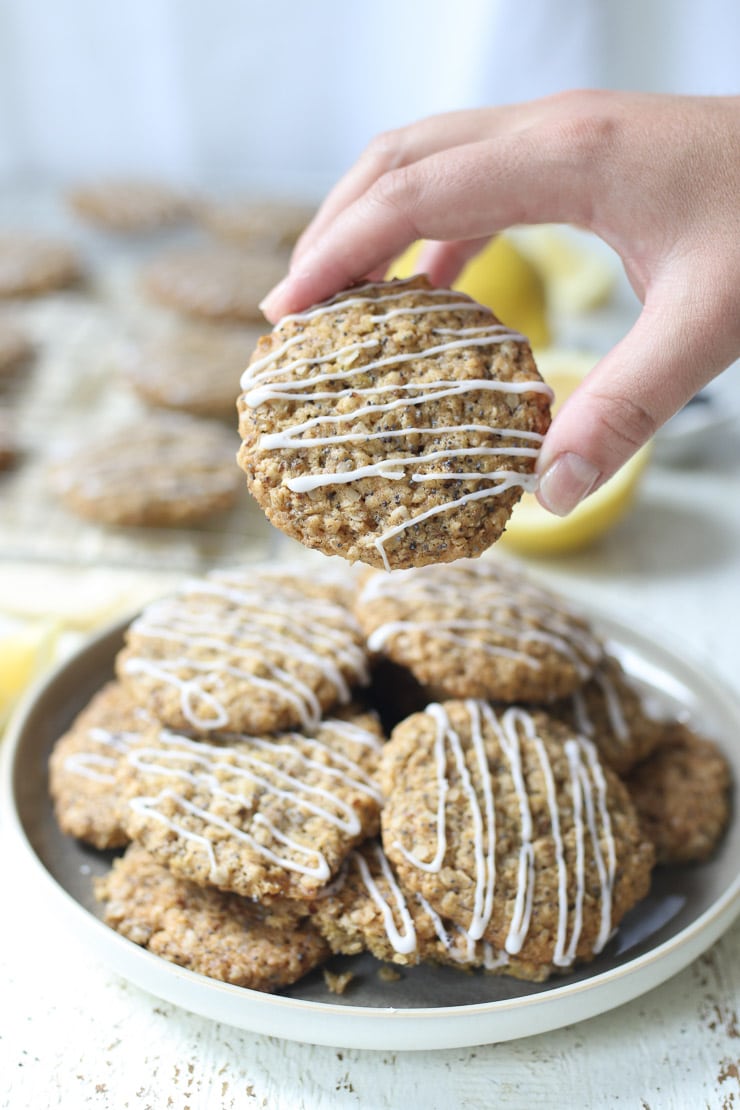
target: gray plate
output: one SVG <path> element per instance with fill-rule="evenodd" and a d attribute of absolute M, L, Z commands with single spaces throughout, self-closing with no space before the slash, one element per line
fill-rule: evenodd
<path fill-rule="evenodd" d="M 7 738 L 5 757 L 5 792 L 22 848 L 71 910 L 93 928 L 91 936 L 113 967 L 153 993 L 198 1012 L 247 1028 L 302 1040 L 348 1047 L 393 1048 L 429 1048 L 503 1040 L 576 1021 L 640 994 L 687 964 L 728 926 L 740 908 L 740 824 L 735 819 L 716 856 L 707 864 L 657 869 L 649 896 L 625 918 L 614 938 L 596 960 L 574 972 L 539 985 L 447 968 L 401 969 L 399 980 L 388 982 L 378 977 L 380 965 L 370 956 L 333 960 L 332 970 L 352 969 L 354 977 L 344 996 L 331 995 L 318 971 L 277 997 L 217 983 L 174 966 L 119 937 L 99 921 L 100 909 L 92 897 L 92 877 L 107 871 L 113 854 L 97 852 L 59 833 L 48 796 L 47 767 L 50 748 L 97 689 L 113 675 L 113 660 L 122 643 L 122 624 L 97 637 L 63 665 L 26 701 Z M 721 744 L 732 765 L 736 781 L 740 781 L 740 701 L 703 668 L 604 615 L 589 614 L 613 651 L 658 707 L 671 714 L 681 714 Z M 394 1019 L 383 1033 L 374 1019 L 391 1013 Z M 304 1004 L 324 1020 L 306 1025 Z"/>

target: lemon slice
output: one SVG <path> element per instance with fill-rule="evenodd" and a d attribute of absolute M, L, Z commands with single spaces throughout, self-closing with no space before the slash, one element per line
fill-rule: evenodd
<path fill-rule="evenodd" d="M 532 494 L 525 494 L 514 510 L 505 532 L 499 542 L 520 554 L 543 557 L 568 553 L 585 548 L 607 532 L 623 518 L 632 504 L 651 452 L 651 446 L 646 444 L 618 472 L 593 494 L 588 497 L 566 517 L 557 517 L 543 508 Z M 581 352 L 570 352 L 554 348 L 539 355 L 537 361 L 540 372 L 556 393 L 552 412 L 571 394 L 598 360 L 598 356 Z"/>
<path fill-rule="evenodd" d="M 0 620 L 0 728 L 4 725 L 15 702 L 25 689 L 53 659 L 59 630 L 59 626 L 53 621 L 26 622 L 2 616 Z"/>
<path fill-rule="evenodd" d="M 564 228 L 551 225 L 539 225 L 520 229 L 517 233 L 517 245 L 523 254 L 535 267 L 544 279 L 549 305 L 555 313 L 576 314 L 593 310 L 608 302 L 615 288 L 618 270 L 616 265 L 592 238 L 570 236 Z"/>
<path fill-rule="evenodd" d="M 545 284 L 537 269 L 505 235 L 499 235 L 488 243 L 479 254 L 469 261 L 453 285 L 454 289 L 464 292 L 480 303 L 488 306 L 503 323 L 526 336 L 533 347 L 545 347 L 552 341 L 547 317 Z M 392 265 L 387 273 L 388 277 L 409 277 L 417 272 L 416 265 L 423 243 L 419 241 L 411 245 Z"/>

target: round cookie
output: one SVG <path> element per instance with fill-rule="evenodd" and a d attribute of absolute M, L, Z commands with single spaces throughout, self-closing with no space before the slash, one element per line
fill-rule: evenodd
<path fill-rule="evenodd" d="M 285 317 L 258 347 L 244 376 L 239 404 L 242 445 L 239 458 L 251 491 L 274 525 L 309 547 L 392 570 L 478 555 L 500 536 L 522 491 L 534 488 L 536 456 L 549 423 L 550 391 L 538 374 L 527 341 L 498 322 L 491 312 L 461 293 L 432 288 L 423 276 L 404 281 L 370 283 L 342 293 L 314 309 Z"/>
<path fill-rule="evenodd" d="M 64 243 L 40 237 L 15 233 L 0 233 L 0 298 L 21 297 L 38 295 L 74 284 L 81 278 L 81 268 L 79 260 L 73 249 Z"/>
<path fill-rule="evenodd" d="M 108 180 L 79 186 L 68 193 L 68 202 L 77 215 L 98 228 L 121 233 L 135 233 L 152 231 L 184 222 L 192 216 L 192 202 L 179 192 L 165 185 L 148 181 L 126 180 Z"/>
<path fill-rule="evenodd" d="M 201 215 L 205 228 L 220 239 L 245 247 L 273 248 L 279 250 L 288 250 L 292 248 L 314 215 L 316 209 L 307 205 L 283 201 L 237 198 L 230 200 L 210 203 L 203 207 Z"/>
<path fill-rule="evenodd" d="M 223 247 L 183 250 L 165 255 L 151 262 L 142 275 L 143 286 L 147 294 L 158 303 L 188 316 L 214 322 L 254 323 L 264 321 L 258 304 L 284 274 L 284 263 L 268 253 L 248 253 Z"/>
<path fill-rule="evenodd" d="M 202 733 L 217 731 L 272 732 L 295 726 L 314 727 L 325 710 L 350 700 L 351 686 L 366 683 L 366 657 L 359 628 L 343 602 L 342 592 L 319 581 L 304 581 L 288 574 L 248 571 L 213 572 L 204 579 L 191 581 L 179 594 L 151 603 L 126 633 L 127 646 L 117 659 L 117 672 L 135 698 L 165 724 Z"/>
<path fill-rule="evenodd" d="M 95 896 L 106 904 L 104 918 L 106 923 L 127 938 L 175 964 L 215 979 L 256 990 L 271 992 L 293 983 L 322 962 L 329 953 L 326 943 L 307 920 L 296 917 L 292 922 L 276 925 L 260 907 L 240 897 L 201 887 L 175 877 L 137 845 L 131 845 L 123 857 L 114 863 L 112 871 L 95 882 Z"/>
<path fill-rule="evenodd" d="M 487 702 L 468 700 L 434 704 L 396 727 L 382 755 L 381 780 L 387 800 L 382 815 L 382 843 L 405 889 L 423 895 L 438 914 L 464 928 L 474 940 L 482 939 L 528 963 L 564 968 L 600 953 L 624 914 L 647 893 L 653 861 L 652 847 L 644 838 L 625 788 L 613 773 L 600 765 L 594 745 L 547 715 L 512 707 L 498 716 Z"/>
<path fill-rule="evenodd" d="M 133 423 L 120 427 L 57 456 L 49 472 L 51 487 L 68 509 L 89 520 L 112 525 L 179 526 L 194 522 L 231 507 L 239 494 L 238 470 L 234 463 L 234 435 L 220 423 L 204 421 L 184 414 L 162 412 L 149 414 Z"/>
<path fill-rule="evenodd" d="M 589 680 L 566 700 L 556 702 L 548 707 L 548 712 L 591 740 L 598 749 L 601 759 L 619 775 L 623 775 L 652 752 L 661 740 L 662 724 L 648 715 L 641 697 L 632 685 L 617 659 L 607 656 L 598 666 Z"/>
<path fill-rule="evenodd" d="M 246 329 L 233 330 L 222 327 L 192 326 L 158 336 L 134 345 L 123 363 L 122 368 L 126 380 L 144 400 L 154 405 L 180 410 L 204 417 L 229 417 L 236 422 L 236 400 L 239 393 L 239 378 L 259 338 L 259 331 Z"/>
<path fill-rule="evenodd" d="M 33 347 L 27 335 L 11 320 L 0 317 L 0 378 L 12 373 L 31 358 Z"/>
<path fill-rule="evenodd" d="M 487 559 L 419 568 L 390 575 L 369 573 L 356 601 L 355 612 L 372 653 L 379 653 L 407 669 L 426 690 L 427 700 L 467 697 L 478 697 L 509 702 L 546 702 L 573 692 L 592 674 L 603 653 L 602 644 L 588 624 L 559 597 L 528 580 L 520 571 Z"/>
<path fill-rule="evenodd" d="M 57 822 L 64 833 L 82 840 L 101 850 L 119 847 L 128 843 L 129 838 L 124 830 L 121 818 L 121 796 L 116 784 L 116 769 L 134 741 L 151 722 L 150 718 L 131 698 L 127 691 L 117 682 L 111 682 L 101 689 L 75 720 L 70 728 L 55 744 L 49 761 L 49 781 Z"/>
<path fill-rule="evenodd" d="M 354 845 L 377 832 L 381 797 L 374 775 L 381 740 L 360 725 L 329 718 L 307 733 L 284 733 L 268 736 L 225 735 L 196 740 L 156 728 L 131 749 L 118 771 L 118 782 L 128 801 L 123 820 L 128 834 L 177 876 L 256 899 L 310 899 L 331 880 Z"/>
<path fill-rule="evenodd" d="M 482 941 L 474 941 L 464 929 L 443 921 L 421 895 L 405 895 L 379 842 L 372 839 L 351 852 L 338 879 L 311 904 L 311 919 L 330 945 L 332 952 L 351 955 L 367 950 L 380 960 L 406 965 L 430 962 L 468 968 L 480 967 L 488 971 L 536 981 L 546 978 L 550 969 L 538 964 L 526 964 Z"/>
<path fill-rule="evenodd" d="M 659 746 L 650 757 L 634 769 L 625 782 L 645 834 L 655 847 L 657 863 L 674 864 L 705 861 L 715 852 L 729 822 L 731 775 L 729 766 L 723 754 L 713 742 L 699 736 L 683 723 L 677 721 L 664 724 Z"/>

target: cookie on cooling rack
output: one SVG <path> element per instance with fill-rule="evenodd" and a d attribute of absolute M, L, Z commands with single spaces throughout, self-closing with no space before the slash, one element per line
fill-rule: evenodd
<path fill-rule="evenodd" d="M 0 298 L 23 297 L 38 295 L 75 284 L 80 280 L 82 272 L 80 260 L 73 248 L 62 242 L 28 234 L 1 232 L 0 237 Z"/>
<path fill-rule="evenodd" d="M 87 442 L 58 453 L 49 470 L 50 486 L 68 509 L 91 521 L 113 525 L 180 526 L 193 523 L 232 506 L 239 494 L 238 469 L 234 463 L 234 435 L 220 423 L 202 420 L 180 413 L 148 413 L 140 419 L 102 434 L 98 432 Z"/>
<path fill-rule="evenodd" d="M 143 288 L 150 298 L 165 307 L 173 309 L 187 316 L 213 322 L 253 323 L 264 321 L 258 305 L 269 290 L 284 274 L 284 263 L 270 253 L 249 253 L 223 247 L 202 248 L 175 251 L 154 260 L 146 267 L 142 276 Z"/>
<path fill-rule="evenodd" d="M 319 581 L 307 582 L 289 574 L 237 570 L 216 572 L 187 584 L 179 594 L 151 603 L 127 630 L 126 646 L 117 659 L 117 673 L 132 694 L 164 724 L 203 733 L 218 731 L 272 732 L 295 726 L 310 728 L 318 723 L 323 712 L 350 699 L 352 687 L 366 683 L 366 655 L 360 632 L 338 589 Z"/>
<path fill-rule="evenodd" d="M 268 911 L 239 896 L 205 888 L 176 877 L 140 847 L 132 844 L 107 875 L 95 881 L 95 896 L 105 904 L 104 921 L 128 939 L 171 962 L 214 979 L 269 993 L 291 984 L 322 962 L 329 953 L 326 943 L 305 916 L 273 922 Z"/>
<path fill-rule="evenodd" d="M 591 675 L 604 653 L 601 641 L 585 619 L 572 610 L 561 598 L 527 579 L 519 570 L 491 560 L 463 560 L 454 564 L 417 568 L 391 575 L 372 571 L 367 577 L 355 603 L 355 613 L 366 636 L 369 650 L 405 667 L 426 690 L 427 701 L 442 698 L 479 697 L 510 702 L 546 702 L 576 690 Z"/>
<path fill-rule="evenodd" d="M 177 876 L 251 898 L 310 899 L 335 876 L 348 852 L 358 843 L 377 832 L 381 795 L 373 774 L 382 742 L 377 732 L 364 727 L 365 717 L 358 722 L 327 718 L 308 733 L 289 732 L 263 736 L 225 735 L 194 739 L 162 729 L 154 729 L 130 750 L 118 771 L 118 783 L 129 804 L 124 809 L 124 821 L 128 834 Z"/>
<path fill-rule="evenodd" d="M 57 822 L 64 833 L 82 840 L 99 849 L 117 848 L 129 841 L 121 820 L 121 799 L 116 783 L 116 768 L 136 739 L 151 720 L 118 682 L 110 682 L 98 692 L 77 717 L 69 729 L 54 745 L 49 764 L 49 781 Z"/>
<path fill-rule="evenodd" d="M 68 203 L 75 213 L 89 223 L 104 230 L 122 233 L 136 233 L 152 231 L 184 222 L 193 215 L 193 204 L 184 194 L 166 185 L 150 181 L 132 180 L 106 180 L 84 185 L 80 185 L 70 191 L 67 196 Z"/>
<path fill-rule="evenodd" d="M 655 846 L 657 863 L 670 864 L 706 861 L 715 853 L 729 822 L 731 774 L 726 758 L 714 742 L 700 736 L 686 724 L 676 721 L 663 724 L 659 745 L 650 757 L 633 769 L 625 782 L 645 834 Z"/>
<path fill-rule="evenodd" d="M 653 861 L 653 848 L 642 833 L 625 787 L 613 773 L 601 765 L 594 745 L 547 715 L 512 707 L 499 714 L 483 700 L 436 702 L 396 727 L 381 757 L 381 782 L 387 799 L 382 814 L 382 843 L 405 891 L 421 894 L 440 917 L 463 927 L 473 940 L 483 940 L 528 963 L 561 969 L 600 953 L 624 914 L 647 893 Z"/>
<path fill-rule="evenodd" d="M 549 423 L 550 390 L 538 375 L 527 340 L 502 325 L 489 310 L 460 293 L 432 288 L 424 277 L 400 281 L 373 283 L 347 290 L 318 307 L 285 317 L 259 345 L 243 378 L 239 404 L 242 445 L 239 458 L 251 491 L 274 525 L 306 546 L 390 570 L 478 555 L 500 536 L 522 491 L 533 488 L 536 457 Z"/>
<path fill-rule="evenodd" d="M 201 216 L 203 224 L 207 230 L 221 239 L 245 247 L 264 249 L 288 250 L 293 246 L 314 215 L 314 207 L 290 201 L 266 200 L 245 197 L 207 203 L 202 207 Z"/>

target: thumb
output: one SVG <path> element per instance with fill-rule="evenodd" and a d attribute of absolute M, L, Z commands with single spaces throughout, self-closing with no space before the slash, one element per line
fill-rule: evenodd
<path fill-rule="evenodd" d="M 702 320 L 678 304 L 649 307 L 647 303 L 632 330 L 597 365 L 559 411 L 546 436 L 536 465 L 539 478 L 537 495 L 541 504 L 556 515 L 565 516 L 616 472 L 655 432 L 710 380 L 731 362 L 735 354 L 721 348 L 721 329 L 707 316 Z"/>

